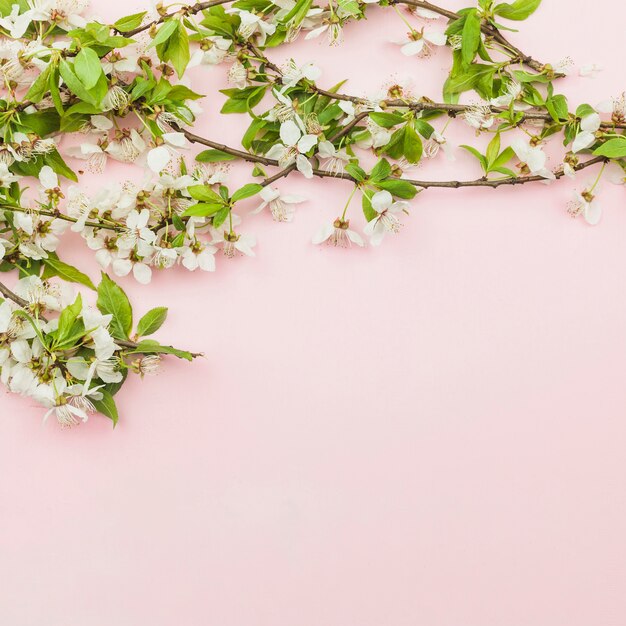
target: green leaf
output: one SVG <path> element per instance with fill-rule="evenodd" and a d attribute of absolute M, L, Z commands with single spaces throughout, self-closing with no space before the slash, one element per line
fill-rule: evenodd
<path fill-rule="evenodd" d="M 60 260 L 56 256 L 50 255 L 42 261 L 45 267 L 44 271 L 42 275 L 42 280 L 53 276 L 57 276 L 68 282 L 81 284 L 95 291 L 96 288 L 89 276 L 83 273 L 73 266 L 66 263 Z"/>
<path fill-rule="evenodd" d="M 291 11 L 280 20 L 284 23 L 291 22 L 292 27 L 298 26 L 302 22 L 312 5 L 312 0 L 297 0 Z"/>
<path fill-rule="evenodd" d="M 365 217 L 368 222 L 376 218 L 378 215 L 377 211 L 371 206 L 371 201 L 367 195 L 363 193 L 362 200 L 362 207 L 363 213 Z"/>
<path fill-rule="evenodd" d="M 514 152 L 511 147 L 507 147 L 499 155 L 494 161 L 489 164 L 489 170 L 498 170 L 498 168 L 501 168 L 513 158 Z"/>
<path fill-rule="evenodd" d="M 139 321 L 137 327 L 137 335 L 141 337 L 152 334 L 158 330 L 166 320 L 168 312 L 168 307 L 156 307 L 147 312 Z"/>
<path fill-rule="evenodd" d="M 112 420 L 114 428 L 117 425 L 119 418 L 117 407 L 112 394 L 105 388 L 99 390 L 102 395 L 102 400 L 92 400 L 94 406 L 98 412 Z"/>
<path fill-rule="evenodd" d="M 233 203 L 238 201 L 255 195 L 263 189 L 262 185 L 255 183 L 250 183 L 245 185 L 236 191 L 233 195 L 231 199 Z"/>
<path fill-rule="evenodd" d="M 94 96 L 84 85 L 74 72 L 71 66 L 63 58 L 60 62 L 59 70 L 62 78 L 70 91 L 80 99 L 95 105 L 99 104 L 99 99 Z"/>
<path fill-rule="evenodd" d="M 65 307 L 60 314 L 56 334 L 56 343 L 59 344 L 63 343 L 72 333 L 76 321 L 82 310 L 82 296 L 79 294 L 74 302 L 70 305 Z M 83 334 L 85 329 L 81 322 Z"/>
<path fill-rule="evenodd" d="M 182 76 L 190 60 L 189 37 L 186 28 L 181 22 L 177 22 L 177 27 L 170 36 L 164 48 L 162 60 L 171 62 L 176 71 L 179 78 Z"/>
<path fill-rule="evenodd" d="M 376 182 L 382 180 L 386 178 L 390 175 L 392 170 L 391 166 L 387 160 L 383 158 L 384 159 L 379 160 L 370 173 L 369 177 L 372 182 Z"/>
<path fill-rule="evenodd" d="M 414 163 L 418 162 L 422 154 L 422 141 L 412 125 L 408 124 L 394 132 L 388 144 L 384 148 L 385 153 L 393 158 L 398 159 L 404 156 L 410 163 Z"/>
<path fill-rule="evenodd" d="M 345 167 L 346 172 L 351 176 L 358 182 L 364 181 L 367 177 L 366 172 L 359 166 L 355 163 L 347 163 Z"/>
<path fill-rule="evenodd" d="M 48 85 L 53 66 L 52 65 L 48 65 L 43 72 L 40 73 L 30 87 L 25 95 L 24 99 L 36 103 L 40 102 L 48 91 Z"/>
<path fill-rule="evenodd" d="M 500 134 L 498 131 L 488 145 L 486 153 L 486 160 L 489 165 L 494 162 L 499 154 L 500 150 Z"/>
<path fill-rule="evenodd" d="M 495 67 L 482 64 L 472 64 L 464 71 L 455 76 L 451 76 L 446 83 L 446 88 L 450 94 L 462 93 L 476 87 L 480 81 L 493 76 Z"/>
<path fill-rule="evenodd" d="M 140 26 L 147 12 L 145 10 L 144 12 L 132 14 L 121 18 L 114 23 L 113 26 L 118 32 L 124 33 L 135 29 Z"/>
<path fill-rule="evenodd" d="M 113 316 L 110 328 L 112 336 L 117 339 L 128 339 L 133 325 L 132 307 L 124 291 L 115 282 L 110 279 L 106 273 L 102 272 L 102 279 L 98 289 L 97 308 L 104 314 L 110 314 Z"/>
<path fill-rule="evenodd" d="M 171 346 L 164 346 L 153 340 L 144 340 L 139 342 L 136 348 L 129 353 L 134 354 L 170 354 L 189 361 L 192 361 L 194 357 L 190 352 L 177 349 Z"/>
<path fill-rule="evenodd" d="M 588 104 L 582 104 L 577 107 L 576 112 L 576 117 L 581 118 L 586 117 L 591 114 L 595 113 L 595 109 Z"/>
<path fill-rule="evenodd" d="M 46 153 L 43 160 L 44 164 L 48 165 L 58 174 L 76 182 L 78 181 L 76 174 L 69 168 L 56 149 L 47 153 Z"/>
<path fill-rule="evenodd" d="M 502 3 L 497 5 L 494 9 L 494 13 L 499 16 L 506 19 L 518 21 L 526 19 L 528 17 L 539 7 L 541 0 L 516 0 L 512 3 Z"/>
<path fill-rule="evenodd" d="M 375 112 L 370 112 L 369 117 L 379 126 L 386 128 L 390 128 L 404 122 L 404 116 L 400 114 L 395 113 Z"/>
<path fill-rule="evenodd" d="M 610 158 L 619 158 L 626 157 L 626 137 L 619 137 L 610 139 L 594 150 L 593 154 Z"/>
<path fill-rule="evenodd" d="M 188 187 L 188 191 L 192 198 L 203 202 L 216 203 L 224 204 L 222 197 L 208 186 L 206 185 L 192 185 Z"/>
<path fill-rule="evenodd" d="M 229 161 L 237 159 L 237 157 L 217 149 L 211 149 L 200 152 L 196 157 L 196 161 L 201 162 L 209 163 L 218 162 Z"/>
<path fill-rule="evenodd" d="M 479 161 L 483 170 L 486 172 L 488 169 L 487 159 L 477 150 L 471 146 L 465 145 L 460 145 L 460 147 L 466 150 L 475 156 Z"/>
<path fill-rule="evenodd" d="M 567 120 L 569 115 L 567 100 L 565 96 L 560 94 L 546 100 L 546 107 L 552 118 L 557 122 Z"/>
<path fill-rule="evenodd" d="M 214 214 L 212 222 L 213 227 L 217 229 L 222 225 L 228 216 L 230 212 L 230 208 L 228 206 L 224 206 Z"/>
<path fill-rule="evenodd" d="M 223 208 L 229 209 L 222 203 L 197 203 L 187 208 L 182 214 L 183 217 L 205 217 L 213 215 Z"/>
<path fill-rule="evenodd" d="M 177 28 L 179 23 L 178 20 L 173 19 L 169 19 L 164 22 L 151 42 L 148 47 L 149 48 L 165 43 L 172 35 Z"/>
<path fill-rule="evenodd" d="M 467 67 L 474 59 L 478 50 L 481 39 L 481 19 L 476 9 L 473 9 L 467 12 L 462 34 L 462 44 L 461 49 L 463 62 Z"/>
<path fill-rule="evenodd" d="M 418 193 L 415 185 L 405 180 L 392 179 L 388 180 L 377 182 L 377 186 L 382 189 L 388 191 L 394 196 L 404 199 L 412 199 Z"/>
<path fill-rule="evenodd" d="M 74 69 L 77 76 L 86 89 L 92 89 L 97 83 L 103 72 L 99 57 L 93 49 L 89 48 L 82 48 L 76 56 L 74 63 Z"/>

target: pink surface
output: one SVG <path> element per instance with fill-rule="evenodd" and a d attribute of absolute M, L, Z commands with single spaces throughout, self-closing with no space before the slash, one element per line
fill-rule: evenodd
<path fill-rule="evenodd" d="M 206 360 L 191 364 L 169 361 L 161 377 L 130 382 L 118 398 L 123 417 L 115 432 L 107 419 L 95 417 L 78 429 L 62 432 L 53 422 L 41 426 L 41 409 L 3 393 L 0 404 L 0 624 L 8 626 L 207 626 L 609 626 L 626 624 L 626 216 L 623 189 L 602 184 L 603 221 L 595 229 L 566 217 L 572 183 L 499 190 L 430 191 L 418 197 L 401 233 L 378 249 L 344 251 L 311 246 L 309 237 L 325 219 L 335 218 L 350 189 L 343 183 L 306 181 L 298 174 L 280 186 L 309 196 L 290 225 L 274 224 L 267 213 L 249 218 L 246 227 L 260 238 L 256 259 L 219 260 L 215 275 L 174 271 L 159 274 L 148 289 L 124 280 L 140 313 L 158 304 L 171 304 L 170 319 L 158 337 L 208 354 Z M 626 88 L 623 60 L 614 47 L 623 35 L 623 21 L 596 18 L 622 9 L 621 0 L 598 2 L 590 19 L 583 0 L 551 0 L 511 37 L 539 59 L 555 61 L 570 53 L 578 63 L 597 62 L 606 68 L 597 80 L 572 78 L 560 83 L 573 102 L 597 102 Z M 274 55 L 316 62 L 325 69 L 320 83 L 328 86 L 349 75 L 351 92 L 371 93 L 394 72 L 400 78 L 414 72 L 415 91 L 437 97 L 447 52 L 427 61 L 404 58 L 388 40 L 404 29 L 392 10 L 377 10 L 368 21 L 350 26 L 340 50 L 305 41 Z M 196 89 L 212 95 L 200 128 L 213 137 L 235 143 L 245 118 L 217 116 L 222 70 L 196 72 Z M 69 238 L 60 251 L 97 277 L 96 263 L 77 238 Z M 146 3 L 115 1 L 94 6 L 106 18 L 140 10 Z M 462 178 L 479 175 L 469 157 L 458 155 Z M 85 177 L 82 183 L 95 190 L 103 179 Z M 106 172 L 121 179 L 127 172 L 119 166 Z"/>

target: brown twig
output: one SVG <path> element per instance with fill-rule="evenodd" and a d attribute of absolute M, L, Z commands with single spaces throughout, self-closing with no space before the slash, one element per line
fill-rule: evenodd
<path fill-rule="evenodd" d="M 49 217 L 73 223 L 77 223 L 78 219 L 62 213 L 50 210 L 42 209 L 34 209 L 20 206 L 8 205 L 0 205 L 0 211 L 5 211 L 18 212 Z M 87 226 L 121 232 L 125 230 L 124 227 L 117 225 L 108 225 L 103 222 L 99 222 L 87 220 L 84 224 Z"/>
<path fill-rule="evenodd" d="M 516 185 L 542 181 L 546 182 L 547 178 L 537 175 L 509 177 L 498 179 L 489 179 L 485 177 L 468 181 L 429 181 L 390 177 L 390 180 L 403 180 L 423 188 L 447 188 L 454 189 L 464 187 L 488 187 L 495 188 L 505 185 Z M 215 142 L 191 133 L 187 131 L 183 131 L 189 141 L 213 148 L 249 162 L 258 163 L 268 166 L 280 166 L 278 160 L 233 148 L 224 144 Z M 313 168 L 313 174 L 318 177 L 325 178 L 335 178 L 358 183 L 357 179 L 346 173 L 334 173 L 318 168 Z M 295 163 L 290 165 L 262 183 L 264 186 L 288 175 L 295 169 Z M 607 160 L 605 156 L 598 156 L 574 166 L 573 170 L 578 171 Z M 555 172 L 555 177 L 558 179 L 565 175 L 562 169 Z"/>

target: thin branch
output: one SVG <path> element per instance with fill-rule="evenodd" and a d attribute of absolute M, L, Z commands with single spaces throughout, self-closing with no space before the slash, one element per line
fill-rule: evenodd
<path fill-rule="evenodd" d="M 5 285 L 0 281 L 0 293 L 7 299 L 11 300 L 23 308 L 28 308 L 28 302 L 16 294 L 12 291 Z"/>
<path fill-rule="evenodd" d="M 424 181 L 394 177 L 390 177 L 389 180 L 402 180 L 423 188 L 429 188 L 433 187 L 454 189 L 464 187 L 490 187 L 495 188 L 505 185 L 516 185 L 542 181 L 546 183 L 547 179 L 538 175 L 509 177 L 498 179 L 488 179 L 484 177 L 468 181 Z M 218 143 L 193 134 L 188 131 L 183 131 L 188 140 L 194 143 L 198 143 L 221 151 L 246 161 L 271 166 L 280 166 L 278 160 L 236 149 L 224 144 Z M 346 173 L 334 173 L 318 168 L 313 168 L 313 174 L 318 177 L 325 178 L 335 178 L 358 183 L 357 179 Z M 293 163 L 262 183 L 260 183 L 264 186 L 288 175 L 296 168 Z M 598 163 L 606 161 L 606 157 L 598 156 L 572 167 L 576 172 Z M 565 174 L 561 168 L 554 173 L 557 180 Z"/>
<path fill-rule="evenodd" d="M 0 204 L 0 210 L 5 211 L 18 212 L 49 217 L 62 220 L 73 223 L 77 223 L 79 220 L 73 217 L 62 213 L 44 209 L 35 209 L 19 206 Z M 108 225 L 104 222 L 87 220 L 84 225 L 88 226 L 98 228 L 123 232 L 125 228 L 118 225 Z"/>

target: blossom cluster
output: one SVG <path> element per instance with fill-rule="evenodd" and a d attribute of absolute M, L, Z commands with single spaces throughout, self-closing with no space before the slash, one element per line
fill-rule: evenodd
<path fill-rule="evenodd" d="M 132 309 L 124 293 L 108 276 L 132 276 L 141 284 L 149 283 L 155 270 L 215 271 L 217 257 L 254 256 L 256 241 L 241 210 L 243 199 L 248 214 L 267 212 L 277 222 L 290 222 L 304 195 L 283 192 L 281 181 L 288 176 L 343 180 L 349 188 L 346 201 L 312 236 L 313 244 L 376 246 L 398 232 L 416 197 L 431 187 L 500 186 L 573 179 L 578 183 L 566 212 L 596 225 L 602 216 L 597 197 L 602 179 L 623 185 L 626 180 L 626 96 L 571 108 L 566 97 L 556 91 L 559 78 L 573 72 L 571 59 L 543 64 L 519 49 L 504 36 L 502 25 L 524 20 L 538 8 L 540 0 L 480 1 L 456 13 L 420 0 L 320 0 L 227 0 L 191 5 L 159 4 L 110 24 L 87 12 L 87 0 L 39 0 L 0 5 L 0 271 L 20 276 L 12 291 L 0 283 L 3 299 L 0 318 L 0 375 L 11 391 L 38 399 L 65 425 L 83 421 L 92 408 L 118 419 L 113 398 L 128 371 L 149 373 L 165 353 L 189 359 L 191 355 L 140 337 L 155 331 L 165 319 L 163 309 L 151 311 L 132 333 Z M 368 17 L 378 19 L 381 10 L 402 21 L 407 35 L 393 41 L 399 53 L 419 61 L 447 53 L 451 66 L 439 99 L 415 93 L 412 87 L 396 81 L 362 96 L 344 92 L 343 84 L 321 87 L 322 71 L 312 62 L 274 64 L 270 50 L 299 39 L 325 38 L 333 46 L 341 44 L 346 23 Z M 230 86 L 221 91 L 222 113 L 249 117 L 238 148 L 193 133 L 203 94 L 195 91 L 186 72 L 193 67 L 222 68 Z M 66 294 L 58 279 L 95 290 L 88 276 L 58 257 L 59 240 L 67 230 L 79 233 L 104 272 L 95 309 Z M 478 177 L 467 181 L 426 181 L 413 178 L 424 160 L 455 160 L 462 150 L 473 156 Z M 99 174 L 107 171 L 109 160 L 132 164 L 145 172 L 143 182 L 104 187 L 92 193 L 77 184 L 80 167 Z M 476 145 L 455 146 L 448 135 L 451 123 L 467 124 L 479 139 Z M 236 188 L 228 178 L 232 161 L 251 164 L 250 182 Z M 590 63 L 579 67 L 579 76 L 594 77 L 602 68 Z M 566 148 L 558 160 L 548 155 L 558 138 Z M 580 171 L 596 167 L 592 180 L 578 186 Z"/>

